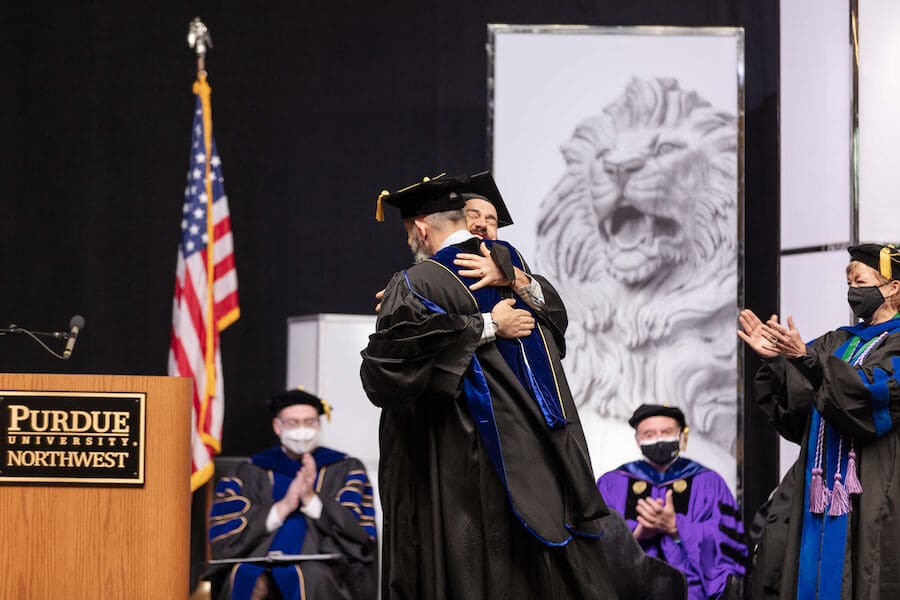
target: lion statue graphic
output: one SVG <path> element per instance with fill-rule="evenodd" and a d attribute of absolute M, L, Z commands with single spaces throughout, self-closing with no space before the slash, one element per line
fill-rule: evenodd
<path fill-rule="evenodd" d="M 683 90 L 675 79 L 632 79 L 621 96 L 603 109 L 602 113 L 582 121 L 562 148 L 567 170 L 541 205 L 537 235 L 537 269 L 556 282 L 569 311 L 567 371 L 576 400 L 605 417 L 627 419 L 639 404 L 668 402 L 684 409 L 693 431 L 707 436 L 730 454 L 734 454 L 737 377 L 735 326 L 737 299 L 737 117 L 716 109 L 694 91 Z"/>

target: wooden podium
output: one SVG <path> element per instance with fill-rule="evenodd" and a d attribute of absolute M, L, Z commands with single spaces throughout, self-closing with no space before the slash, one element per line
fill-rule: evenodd
<path fill-rule="evenodd" d="M 4 565 L 0 583 L 0 598 L 43 599 L 155 599 L 186 598 L 188 594 L 189 564 L 191 380 L 171 377 L 76 375 L 0 374 L 0 391 L 9 392 L 0 408 L 8 413 L 4 422 L 28 425 L 25 407 L 9 405 L 13 392 L 90 394 L 135 392 L 144 394 L 141 438 L 143 454 L 142 483 L 121 485 L 105 483 L 61 483 L 0 481 L 0 564 Z M 10 473 L 10 465 L 32 462 L 37 450 L 16 453 L 4 446 L 6 456 L 0 457 L 0 475 Z M 76 442 L 77 453 L 56 451 L 57 456 L 64 454 L 92 456 L 82 450 L 96 450 L 96 435 L 87 449 L 87 436 Z M 47 435 L 28 440 L 34 444 L 60 444 L 59 438 Z M 90 410 L 79 410 L 79 427 L 88 427 Z M 91 433 L 71 433 L 61 439 L 67 442 Z M 34 430 L 52 422 L 48 420 L 30 424 Z M 6 442 L 19 441 L 5 429 Z M 43 460 L 58 460 L 49 453 L 43 451 Z M 137 447 L 129 438 L 121 444 Z M 95 466 L 106 466 L 97 458 Z"/>

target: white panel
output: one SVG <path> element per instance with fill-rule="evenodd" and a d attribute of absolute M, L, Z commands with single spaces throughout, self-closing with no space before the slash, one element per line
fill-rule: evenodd
<path fill-rule="evenodd" d="M 850 324 L 851 313 L 847 303 L 847 287 L 845 269 L 849 261 L 849 256 L 845 250 L 840 251 L 782 256 L 781 262 L 781 293 L 780 304 L 782 312 L 781 321 L 786 322 L 787 316 L 792 315 L 796 326 L 806 342 L 838 327 Z M 761 318 L 768 317 L 760 314 Z"/>
<path fill-rule="evenodd" d="M 674 140 L 681 149 L 691 146 L 696 155 L 738 164 L 738 155 L 732 148 L 724 159 L 704 143 L 737 134 L 741 125 L 742 31 L 726 29 L 614 28 L 558 28 L 539 26 L 514 31 L 495 29 L 493 77 L 493 171 L 517 225 L 503 230 L 501 236 L 515 245 L 535 269 L 550 276 L 569 309 L 565 371 L 579 409 L 597 476 L 640 455 L 626 417 L 642 402 L 671 402 L 685 409 L 692 429 L 687 455 L 720 472 L 734 491 L 737 470 L 733 450 L 736 428 L 736 347 L 733 313 L 737 295 L 736 257 L 721 249 L 738 246 L 734 238 L 723 244 L 718 228 L 737 238 L 738 181 L 719 184 L 734 190 L 735 200 L 717 213 L 725 224 L 692 213 L 703 188 L 681 205 L 676 193 L 661 198 L 662 214 L 677 216 L 667 223 L 677 228 L 691 224 L 716 241 L 716 251 L 702 265 L 721 261 L 716 289 L 672 284 L 676 281 L 708 281 L 708 274 L 667 274 L 668 282 L 660 283 L 656 272 L 645 276 L 643 287 L 605 273 L 610 257 L 620 260 L 642 242 L 648 245 L 657 232 L 639 229 L 656 218 L 646 205 L 639 221 L 635 188 L 605 174 L 622 155 L 638 157 L 640 177 L 654 175 L 657 181 L 676 181 L 679 175 L 654 153 L 658 139 Z M 661 125 L 641 112 L 662 97 L 687 107 L 682 115 L 669 114 Z M 629 250 L 618 252 L 601 231 L 628 220 Z M 720 122 L 715 130 L 707 127 L 701 137 L 690 133 L 707 106 L 713 107 Z M 656 316 L 692 313 L 699 304 L 711 314 L 701 325 Z M 667 323 L 651 332 L 643 327 L 652 321 Z M 625 116 L 624 105 L 633 107 L 633 120 Z M 619 203 L 635 210 L 616 212 Z M 581 249 L 602 249 L 592 254 Z M 546 227 L 536 231 L 540 219 Z M 617 185 L 620 192 L 607 195 Z"/>
<path fill-rule="evenodd" d="M 378 437 L 380 410 L 369 402 L 362 387 L 359 372 L 361 362 L 360 351 L 368 344 L 368 337 L 375 329 L 375 315 L 363 315 L 318 314 L 302 317 L 288 318 L 287 388 L 301 386 L 328 401 L 333 408 L 331 423 L 323 421 L 321 444 L 343 452 L 362 460 L 373 486 L 377 529 L 381 531 L 382 516 L 377 481 L 379 450 Z"/>
<path fill-rule="evenodd" d="M 367 468 L 378 465 L 378 425 L 381 411 L 369 402 L 362 388 L 359 373 L 361 358 L 359 353 L 367 344 L 369 334 L 375 330 L 375 316 L 321 314 L 308 317 L 292 318 L 288 320 L 288 387 L 301 386 L 327 400 L 333 407 L 332 423 L 323 425 L 323 444 L 354 456 L 366 463 Z"/>
<path fill-rule="evenodd" d="M 781 248 L 795 248 L 847 242 L 851 235 L 850 215 L 851 201 L 851 141 L 852 49 L 849 42 L 849 6 L 847 0 L 793 0 L 780 3 L 780 121 L 781 187 Z"/>
<path fill-rule="evenodd" d="M 859 205 L 859 239 L 863 241 L 895 241 L 900 239 L 900 203 L 897 198 L 900 187 L 900 169 L 897 164 L 900 153 L 900 79 L 896 76 L 900 68 L 900 3 L 895 0 L 859 0 L 859 37 L 860 41 L 859 74 L 859 172 L 860 182 Z"/>
<path fill-rule="evenodd" d="M 316 315 L 308 317 L 296 317 L 288 319 L 287 388 L 302 386 L 312 391 L 317 389 L 319 361 L 318 339 L 319 317 Z"/>

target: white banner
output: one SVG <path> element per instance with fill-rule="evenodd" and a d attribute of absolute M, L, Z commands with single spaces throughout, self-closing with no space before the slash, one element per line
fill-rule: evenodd
<path fill-rule="evenodd" d="M 739 258 L 743 167 L 743 30 L 728 28 L 609 28 L 490 25 L 493 172 L 516 224 L 499 234 L 520 249 L 535 271 L 554 281 L 566 304 L 569 318 L 565 367 L 588 438 L 597 475 L 640 456 L 627 420 L 640 403 L 666 403 L 683 408 L 691 430 L 687 455 L 720 472 L 734 491 L 737 477 L 735 454 L 740 409 L 736 319 L 740 298 Z"/>

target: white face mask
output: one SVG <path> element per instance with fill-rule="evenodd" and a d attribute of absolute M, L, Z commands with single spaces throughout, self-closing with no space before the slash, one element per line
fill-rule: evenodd
<path fill-rule="evenodd" d="M 318 429 L 306 427 L 299 427 L 291 429 L 283 429 L 280 438 L 282 445 L 290 451 L 298 456 L 311 451 L 317 447 Z"/>

